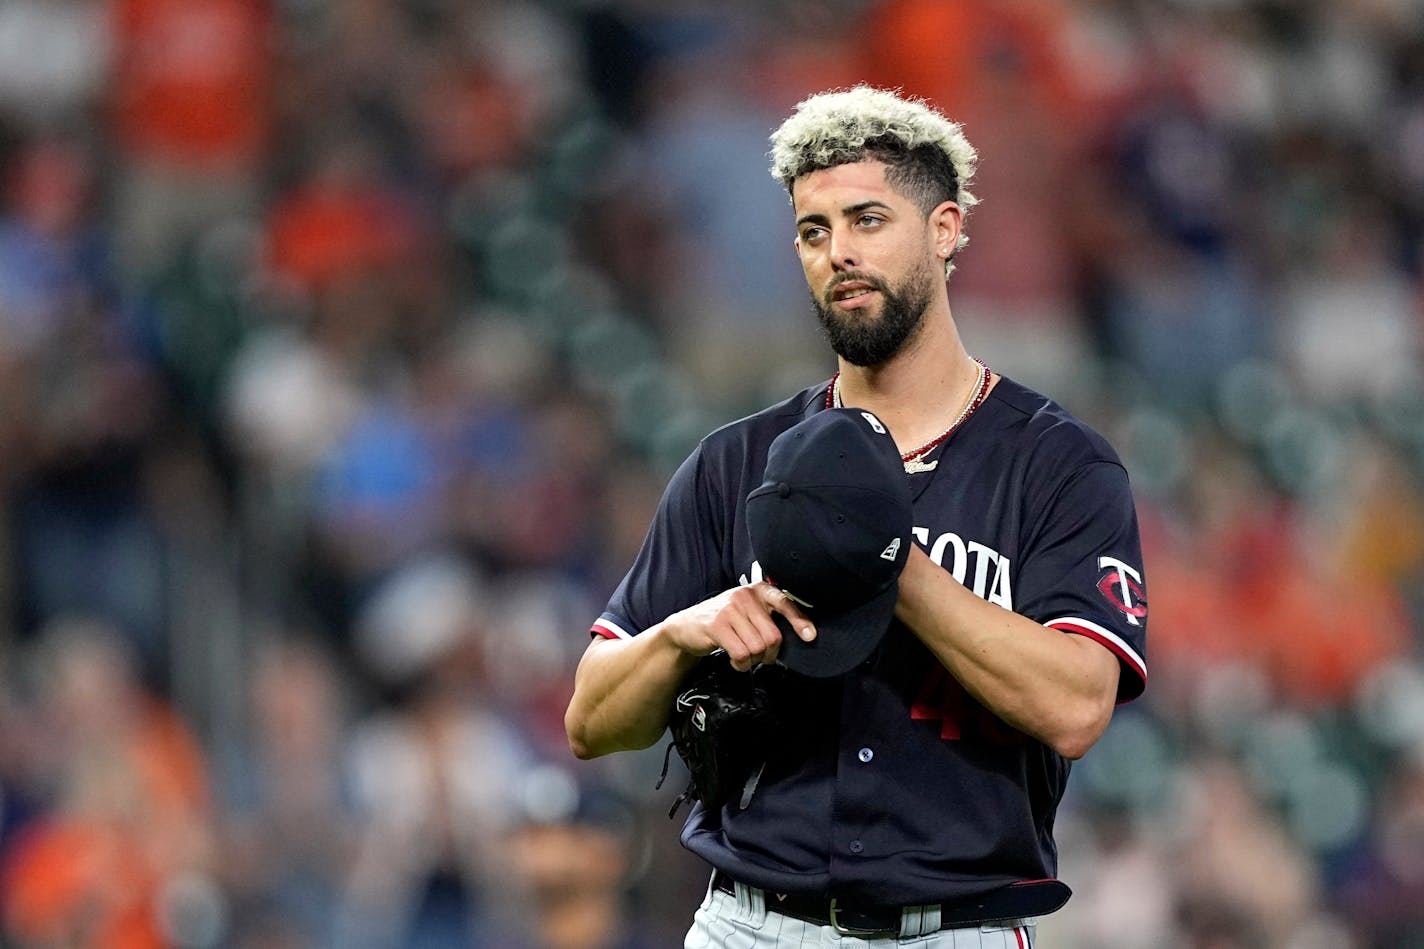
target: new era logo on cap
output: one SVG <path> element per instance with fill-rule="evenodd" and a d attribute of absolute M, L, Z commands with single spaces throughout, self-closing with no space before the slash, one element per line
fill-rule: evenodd
<path fill-rule="evenodd" d="M 801 605 L 819 632 L 812 643 L 802 641 L 777 617 L 784 632 L 779 660 L 791 670 L 825 678 L 846 673 L 869 657 L 890 627 L 898 590 L 897 580 L 908 557 L 913 517 L 910 490 L 897 447 L 882 422 L 871 413 L 856 409 L 822 409 L 778 436 L 771 445 L 762 484 L 747 496 L 747 519 L 753 550 L 765 576 Z"/>

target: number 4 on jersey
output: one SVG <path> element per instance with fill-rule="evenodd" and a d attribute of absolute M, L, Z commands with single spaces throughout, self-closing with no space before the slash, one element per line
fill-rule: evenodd
<path fill-rule="evenodd" d="M 997 745 L 1016 744 L 1025 736 L 1009 726 L 969 695 L 958 681 L 938 664 L 929 674 L 910 710 L 912 720 L 937 720 L 941 722 L 940 735 L 941 740 L 975 740 Z M 967 726 L 970 735 L 964 735 Z"/>

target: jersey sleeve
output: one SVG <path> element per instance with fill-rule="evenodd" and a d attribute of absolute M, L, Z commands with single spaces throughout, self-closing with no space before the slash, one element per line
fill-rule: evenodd
<path fill-rule="evenodd" d="M 701 447 L 684 461 L 669 481 L 637 557 L 611 597 L 603 614 L 592 624 L 590 634 L 609 638 L 628 638 L 665 619 L 669 615 L 702 600 L 730 585 L 721 579 L 720 560 L 721 516 L 714 501 L 714 492 L 705 479 Z"/>
<path fill-rule="evenodd" d="M 1050 628 L 1091 638 L 1110 650 L 1121 663 L 1118 703 L 1130 701 L 1142 694 L 1146 683 L 1147 596 L 1136 513 L 1125 470 L 1117 464 L 1103 461 L 1084 465 L 1069 476 L 1040 513 L 1017 578 L 1018 611 Z"/>

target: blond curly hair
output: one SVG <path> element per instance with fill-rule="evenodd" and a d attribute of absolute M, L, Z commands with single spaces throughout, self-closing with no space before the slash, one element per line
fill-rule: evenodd
<path fill-rule="evenodd" d="M 771 135 L 771 173 L 791 193 L 796 180 L 814 171 L 869 159 L 887 164 L 886 181 L 928 213 L 945 200 L 954 200 L 966 215 L 980 200 L 969 190 L 978 156 L 957 122 L 953 122 L 922 100 L 866 85 L 821 93 L 805 98 Z M 969 242 L 962 228 L 955 249 L 956 254 Z M 946 277 L 954 270 L 953 255 L 946 263 Z"/>

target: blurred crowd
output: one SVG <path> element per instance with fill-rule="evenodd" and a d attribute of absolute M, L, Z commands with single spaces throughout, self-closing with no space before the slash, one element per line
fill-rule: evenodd
<path fill-rule="evenodd" d="M 1424 1 L 1376 0 L 3 0 L 0 40 L 0 944 L 28 949 L 650 949 L 678 944 L 707 880 L 667 819 L 679 776 L 655 790 L 664 748 L 581 764 L 567 754 L 561 719 L 587 629 L 636 551 L 668 473 L 706 431 L 831 373 L 793 252 L 787 198 L 766 172 L 766 134 L 803 95 L 864 80 L 926 97 L 961 122 L 981 153 L 976 208 L 950 295 L 968 347 L 1000 371 L 1048 392 L 1110 436 L 1130 468 L 1143 526 L 1151 620 L 1149 688 L 1077 767 L 1058 824 L 1063 874 L 1077 894 L 1038 934 L 1059 949 L 1365 949 L 1424 946 Z"/>

